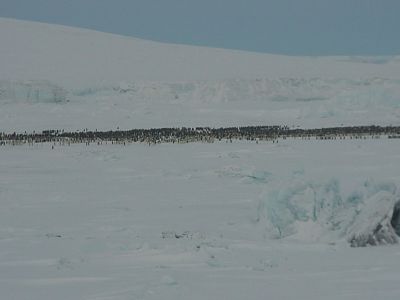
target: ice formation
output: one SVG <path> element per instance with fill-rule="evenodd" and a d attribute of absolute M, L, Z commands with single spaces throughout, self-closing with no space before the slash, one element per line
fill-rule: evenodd
<path fill-rule="evenodd" d="M 30 80 L 28 81 L 0 81 L 0 102 L 7 103 L 59 103 L 66 102 L 68 93 L 65 89 L 49 81 Z"/>
<path fill-rule="evenodd" d="M 381 191 L 364 201 L 363 206 L 356 216 L 354 222 L 350 227 L 348 234 L 348 240 L 352 247 L 357 247 L 361 246 L 385 244 L 392 244 L 397 243 L 398 240 L 396 232 L 391 223 L 395 204 L 393 196 L 385 191 Z"/>
<path fill-rule="evenodd" d="M 319 240 L 334 239 L 344 239 L 354 247 L 373 245 L 397 243 L 400 225 L 400 203 L 396 185 L 391 183 L 376 183 L 370 180 L 366 181 L 349 194 L 344 193 L 340 186 L 340 182 L 336 179 L 323 183 L 309 182 L 297 179 L 287 183 L 275 184 L 266 194 L 259 208 L 259 220 L 264 218 L 267 224 L 266 229 L 270 237 L 281 238 L 290 237 Z"/>

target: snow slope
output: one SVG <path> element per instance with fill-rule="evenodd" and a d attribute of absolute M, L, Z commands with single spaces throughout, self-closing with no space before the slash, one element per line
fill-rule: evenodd
<path fill-rule="evenodd" d="M 400 57 L 293 57 L 160 43 L 75 28 L 0 18 L 0 129 L 8 131 L 41 130 L 51 128 L 72 130 L 84 128 L 101 129 L 178 126 L 220 126 L 282 124 L 310 127 L 335 126 L 342 124 L 400 124 Z"/>
<path fill-rule="evenodd" d="M 287 77 L 291 78 L 312 77 L 367 78 L 371 77 L 400 78 L 399 70 L 400 62 L 398 57 L 388 58 L 380 60 L 368 59 L 361 60 L 342 57 L 313 58 L 309 57 L 293 57 L 189 46 L 165 44 L 81 29 L 0 18 L 0 63 L 2 67 L 0 75 L 0 79 L 25 80 L 46 79 L 68 88 L 75 87 L 102 86 L 106 84 L 114 84 L 124 81 L 149 80 L 154 81 L 183 81 L 243 78 Z"/>

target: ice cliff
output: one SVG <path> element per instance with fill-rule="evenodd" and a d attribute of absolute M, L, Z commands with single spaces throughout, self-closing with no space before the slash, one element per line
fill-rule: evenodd
<path fill-rule="evenodd" d="M 65 89 L 49 81 L 29 80 L 31 81 L 0 81 L 0 103 L 16 103 L 20 102 L 25 103 L 57 103 L 66 102 L 68 93 Z"/>

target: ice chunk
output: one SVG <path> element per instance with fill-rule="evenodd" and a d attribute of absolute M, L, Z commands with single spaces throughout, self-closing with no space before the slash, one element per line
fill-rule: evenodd
<path fill-rule="evenodd" d="M 390 244 L 397 243 L 398 239 L 395 231 L 391 224 L 395 203 L 393 195 L 386 191 L 381 191 L 365 201 L 364 201 L 363 206 L 355 218 L 355 221 L 352 225 L 349 231 L 349 236 L 348 240 L 352 247 L 361 247 L 369 245 Z"/>
<path fill-rule="evenodd" d="M 370 180 L 353 187 L 352 191 L 345 193 L 341 188 L 339 181 L 334 179 L 324 183 L 307 181 L 298 177 L 294 180 L 283 180 L 267 193 L 265 198 L 259 206 L 257 219 L 266 218 L 267 230 L 272 237 L 283 238 L 291 236 L 304 240 L 318 240 L 328 238 L 340 239 L 345 238 L 353 247 L 360 246 L 397 243 L 400 230 L 400 202 L 395 202 L 398 198 L 396 185 L 389 183 L 376 183 Z"/>
<path fill-rule="evenodd" d="M 398 201 L 395 206 L 394 209 L 392 216 L 391 223 L 392 226 L 398 236 L 400 236 L 400 201 Z"/>

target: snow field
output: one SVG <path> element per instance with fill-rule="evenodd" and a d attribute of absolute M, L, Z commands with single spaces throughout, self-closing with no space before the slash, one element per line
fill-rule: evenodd
<path fill-rule="evenodd" d="M 162 145 L 150 146 L 135 144 L 124 147 L 119 145 L 56 147 L 53 151 L 50 144 L 1 148 L 0 198 L 2 206 L 0 213 L 0 291 L 5 299 L 229 299 L 269 297 L 283 299 L 371 299 L 375 298 L 396 299 L 400 291 L 397 278 L 400 252 L 398 246 L 350 248 L 345 236 L 324 227 L 325 211 L 313 223 L 304 219 L 312 209 L 303 204 L 311 185 L 316 191 L 336 188 L 336 193 L 344 202 L 351 195 L 359 195 L 360 206 L 369 204 L 370 195 L 383 193 L 388 196 L 399 183 L 397 150 L 400 140 L 375 140 L 306 141 L 298 140 L 281 141 L 277 144 L 240 142 L 205 144 Z M 287 195 L 288 202 L 299 205 L 297 220 L 289 214 L 285 239 L 276 239 L 276 230 L 268 216 L 268 208 L 275 200 L 270 196 L 277 191 Z M 348 210 L 344 224 L 353 222 L 353 211 Z"/>

